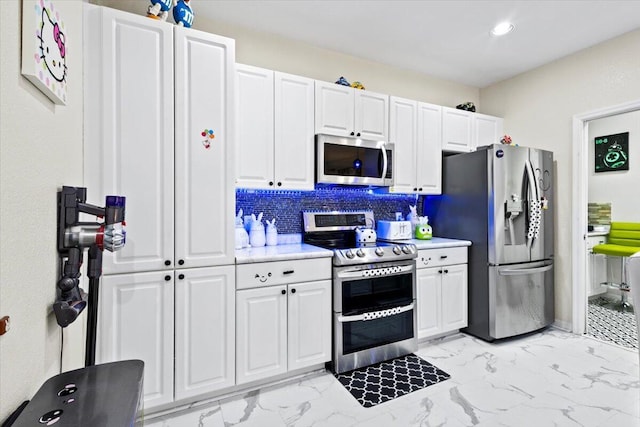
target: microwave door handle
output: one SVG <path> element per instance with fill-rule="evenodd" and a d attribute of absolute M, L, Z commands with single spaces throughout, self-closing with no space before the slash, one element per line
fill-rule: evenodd
<path fill-rule="evenodd" d="M 385 179 L 387 174 L 388 164 L 388 159 L 385 145 L 383 144 L 381 148 L 380 147 L 383 159 L 383 168 L 381 176 L 382 179 Z"/>

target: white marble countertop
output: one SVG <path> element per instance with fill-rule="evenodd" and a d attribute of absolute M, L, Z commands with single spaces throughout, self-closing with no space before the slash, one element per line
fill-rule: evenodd
<path fill-rule="evenodd" d="M 235 256 L 236 264 L 242 264 L 285 260 L 318 258 L 329 257 L 333 257 L 333 251 L 302 243 L 257 247 L 235 250 Z"/>
<path fill-rule="evenodd" d="M 412 239 L 404 240 L 399 240 L 395 242 L 400 243 L 415 244 L 418 250 L 425 249 L 432 249 L 452 247 L 469 246 L 473 243 L 467 240 L 452 239 L 448 238 L 434 237 L 429 240 Z"/>

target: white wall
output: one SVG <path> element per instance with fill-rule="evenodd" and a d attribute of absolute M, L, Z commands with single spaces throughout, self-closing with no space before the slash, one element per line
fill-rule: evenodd
<path fill-rule="evenodd" d="M 572 139 L 572 116 L 640 98 L 640 29 L 619 37 L 481 90 L 480 94 L 484 111 L 505 118 L 505 131 L 519 144 L 553 151 L 555 160 L 556 208 L 555 279 L 557 324 L 570 328 L 572 315 L 572 291 L 571 258 L 573 244 L 571 240 L 572 212 L 571 207 L 573 154 Z"/>
<path fill-rule="evenodd" d="M 640 110 L 595 120 L 588 123 L 588 130 L 589 150 L 588 154 L 589 166 L 588 197 L 589 202 L 610 203 L 612 208 L 611 215 L 612 221 L 635 222 L 640 222 L 640 190 L 637 186 L 640 182 Z M 629 171 L 620 171 L 595 173 L 594 154 L 595 149 L 594 138 L 606 135 L 619 134 L 617 133 L 629 132 Z"/>
<path fill-rule="evenodd" d="M 194 28 L 236 39 L 236 61 L 242 63 L 308 77 L 324 81 L 333 82 L 343 75 L 349 82 L 358 81 L 363 83 L 367 90 L 452 107 L 463 102 L 470 101 L 480 107 L 479 88 L 459 84 L 382 64 L 294 41 L 270 34 L 258 32 L 219 21 L 208 21 L 201 15 L 197 15 L 197 4 L 195 4 L 196 17 L 194 21 Z M 147 2 L 139 0 L 91 0 L 92 3 L 104 5 L 142 15 L 146 14 Z"/>
<path fill-rule="evenodd" d="M 82 119 L 83 109 L 82 88 L 83 68 L 82 57 L 82 3 L 74 0 L 55 0 L 54 4 L 65 22 L 67 35 L 68 101 L 67 106 L 56 106 L 20 74 L 22 1 L 0 1 L 0 179 L 0 316 L 11 316 L 11 330 L 0 338 L 0 423 L 23 401 L 31 398 L 46 379 L 59 372 L 61 330 L 57 325 L 51 309 L 55 296 L 57 272 L 56 231 L 56 192 L 61 185 L 82 185 Z M 76 322 L 65 333 L 65 348 L 71 348 L 70 363 L 65 363 L 64 370 L 75 368 L 82 362 L 82 345 L 76 340 L 82 329 L 81 322 Z"/>

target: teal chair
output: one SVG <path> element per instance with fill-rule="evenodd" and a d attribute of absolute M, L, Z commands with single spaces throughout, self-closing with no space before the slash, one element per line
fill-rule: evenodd
<path fill-rule="evenodd" d="M 629 283 L 626 272 L 626 258 L 627 258 L 640 251 L 640 223 L 622 222 L 612 222 L 611 225 L 607 243 L 594 246 L 592 252 L 602 254 L 609 256 L 622 257 L 622 270 L 621 283 L 606 283 L 609 285 L 615 286 L 621 290 L 621 306 L 622 310 L 630 308 L 627 298 L 627 294 L 630 290 Z M 640 301 L 635 301 L 637 307 Z"/>

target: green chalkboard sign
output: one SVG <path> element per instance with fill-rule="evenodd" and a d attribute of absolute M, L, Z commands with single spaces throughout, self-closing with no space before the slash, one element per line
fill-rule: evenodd
<path fill-rule="evenodd" d="M 595 147 L 595 172 L 604 172 L 629 170 L 629 132 L 597 137 L 594 139 Z"/>

